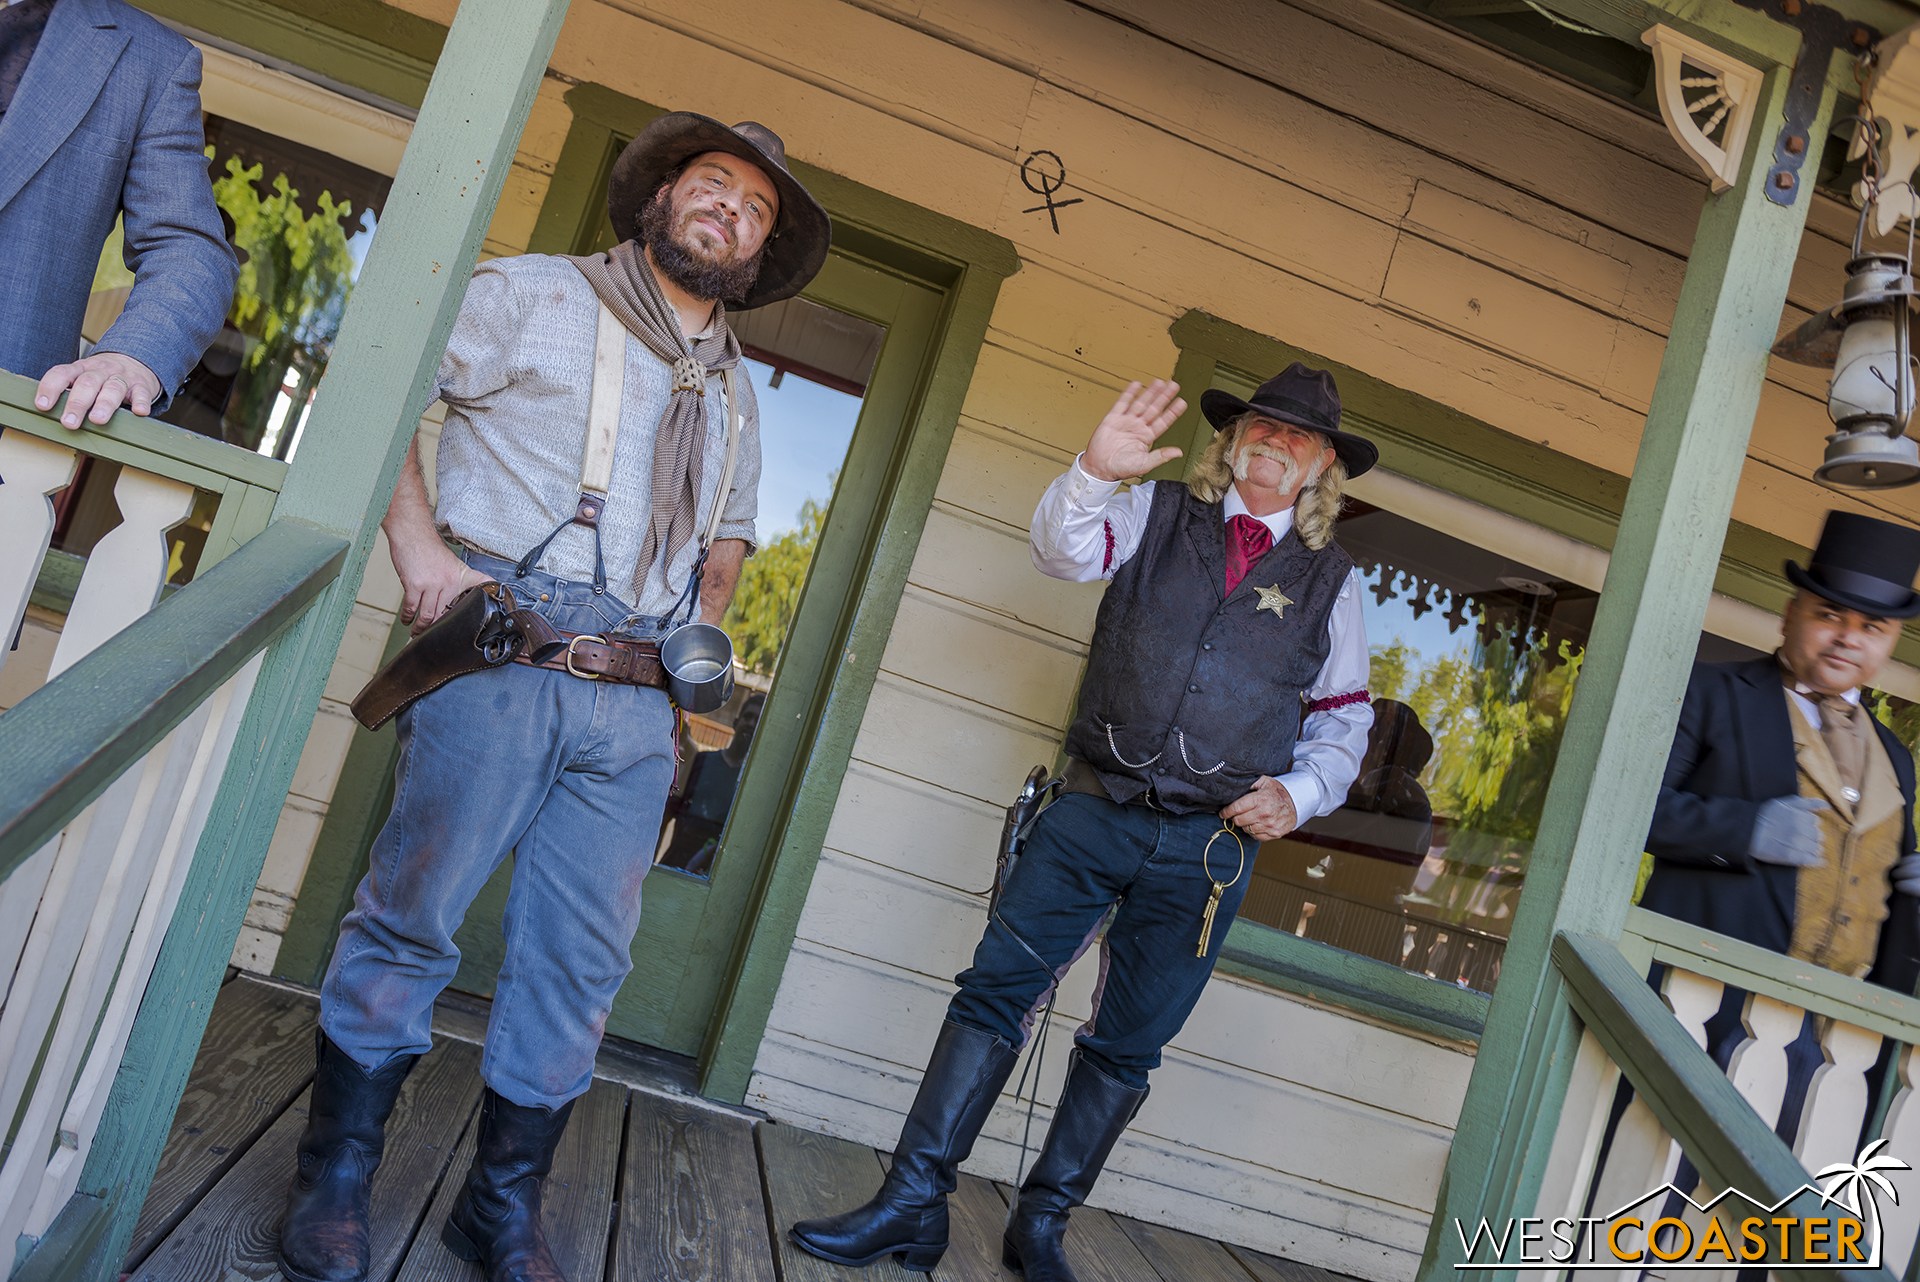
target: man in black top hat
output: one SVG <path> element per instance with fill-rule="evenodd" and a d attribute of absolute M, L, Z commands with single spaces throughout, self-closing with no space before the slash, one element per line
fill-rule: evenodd
<path fill-rule="evenodd" d="M 1378 452 L 1366 439 L 1340 430 L 1340 401 L 1331 375 L 1296 364 L 1258 388 L 1250 402 L 1212 390 L 1200 402 L 1217 435 L 1187 483 L 1147 482 L 1120 493 L 1119 479 L 1143 475 L 1181 451 L 1150 448 L 1185 408 L 1174 384 L 1131 385 L 1096 429 L 1087 449 L 1042 498 L 1030 531 L 1034 563 L 1046 574 L 1078 581 L 1111 580 L 1098 615 L 1076 717 L 1067 734 L 1063 795 L 1042 813 L 1000 894 L 940 1031 L 881 1191 L 860 1209 L 793 1226 L 793 1240 L 816 1256 L 858 1267 L 897 1253 L 908 1270 L 932 1271 L 948 1245 L 947 1194 L 1059 978 L 1099 938 L 1101 977 L 1042 1151 L 1022 1184 L 1002 1241 L 1005 1264 L 1033 1282 L 1072 1282 L 1061 1243 L 1070 1210 L 1084 1202 L 1110 1153 L 1146 1097 L 1148 1075 L 1199 999 L 1246 888 L 1257 846 L 1340 806 L 1365 754 L 1372 713 L 1357 571 L 1332 538 L 1345 481 L 1373 466 Z"/>
<path fill-rule="evenodd" d="M 1848 975 L 1911 993 L 1920 974 L 1920 860 L 1914 854 L 1915 771 L 1908 749 L 1861 704 L 1861 696 L 1892 652 L 1904 619 L 1920 614 L 1920 596 L 1910 587 L 1920 564 L 1920 530 L 1852 513 L 1833 512 L 1807 568 L 1787 562 L 1785 572 L 1798 591 L 1783 613 L 1781 648 L 1772 655 L 1744 662 L 1697 665 L 1689 684 L 1646 846 L 1656 861 L 1641 906 Z M 1808 1079 L 1822 1058 L 1810 1027 L 1789 1052 L 1795 1066 L 1779 1126 L 1791 1140 Z M 1724 1064 L 1744 1036 L 1739 1024 L 1740 992 L 1729 988 L 1724 1009 L 1708 1024 L 1709 1050 Z"/>
<path fill-rule="evenodd" d="M 609 1009 L 624 978 L 674 767 L 674 721 L 656 643 L 684 615 L 718 623 L 754 534 L 758 461 L 757 411 L 726 312 L 794 296 L 822 266 L 830 246 L 827 214 L 787 170 L 782 141 L 768 129 L 676 111 L 651 123 L 612 167 L 608 210 L 621 242 L 605 255 L 495 258 L 475 271 L 439 370 L 437 392 L 449 408 L 437 458 L 438 506 L 429 505 L 416 452 L 410 451 L 384 525 L 405 593 L 403 617 L 423 628 L 466 587 L 495 579 L 570 642 L 563 653 L 537 662 L 532 654 L 446 683 L 400 712 L 396 795 L 322 982 L 317 1071 L 280 1239 L 280 1271 L 293 1282 L 360 1282 L 370 1269 L 369 1192 L 390 1110 L 413 1062 L 431 1046 L 431 1006 L 461 961 L 451 938 L 480 889 L 511 851 L 515 860 L 503 926 L 504 951 L 486 1038 L 475 1155 L 441 1239 L 493 1282 L 563 1282 L 541 1230 L 541 1188 L 575 1099 L 587 1090 Z M 590 420 L 619 427 L 587 467 Z"/>

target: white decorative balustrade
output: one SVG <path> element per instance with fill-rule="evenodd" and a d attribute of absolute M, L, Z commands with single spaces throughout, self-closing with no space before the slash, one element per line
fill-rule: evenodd
<path fill-rule="evenodd" d="M 11 1260 L 16 1239 L 40 1237 L 73 1193 L 222 774 L 261 661 L 258 653 L 59 832 L 0 879 L 0 1117 L 12 1125 L 0 1174 L 0 1250 Z M 65 433 L 54 421 L 21 415 L 23 389 L 1 374 L 6 428 L 0 431 L 0 615 L 10 643 L 18 636 L 54 530 L 53 498 L 73 482 L 84 453 L 122 464 L 113 493 L 123 520 L 93 547 L 62 625 L 47 676 L 49 683 L 157 604 L 167 576 L 169 533 L 191 514 L 197 489 L 221 495 L 200 571 L 262 528 L 285 466 L 164 425 L 117 419 L 105 429 Z M 0 714 L 0 735 L 7 734 L 9 714 Z"/>
<path fill-rule="evenodd" d="M 1792 1153 L 1810 1181 L 1828 1167 L 1851 1162 L 1865 1145 L 1884 1138 L 1882 1153 L 1920 1167 L 1920 1067 L 1913 1044 L 1920 1041 L 1920 1000 L 1835 974 L 1635 908 L 1618 950 L 1643 979 L 1655 961 L 1665 966 L 1659 993 L 1678 1028 L 1705 1050 L 1707 1021 L 1719 1011 L 1727 988 L 1746 993 L 1740 1018 L 1745 1034 L 1726 1065 L 1726 1078 L 1769 1132 L 1779 1124 L 1788 1087 L 1788 1050 L 1812 1012 L 1824 1062 L 1815 1070 L 1799 1112 Z M 1590 1025 L 1583 1030 L 1534 1213 L 1548 1220 L 1606 1216 L 1676 1179 L 1683 1147 L 1659 1118 L 1644 1089 L 1637 1089 L 1608 1136 L 1609 1124 L 1620 1103 L 1623 1072 Z M 1906 1276 L 1920 1233 L 1920 1174 L 1894 1177 L 1903 1197 L 1877 1199 L 1883 1267 L 1896 1278 Z M 1581 1282 L 1604 1277 L 1634 1282 L 1642 1268 L 1600 1267 L 1611 1260 L 1603 1242 L 1589 1268 L 1524 1271 L 1529 1282 L 1545 1282 L 1572 1274 Z M 1701 1268 L 1698 1263 L 1684 1270 L 1645 1269 L 1646 1276 L 1732 1282 L 1736 1269 Z M 1682 1202 L 1681 1216 L 1694 1243 L 1703 1242 L 1709 1216 Z M 1720 1190 L 1703 1177 L 1691 1198 L 1706 1203 Z M 1622 1231 L 1621 1246 L 1631 1254 L 1640 1248 L 1636 1229 Z M 1874 1073 L 1888 1040 L 1894 1045 L 1887 1070 Z M 1648 1202 L 1645 1216 L 1665 1214 Z"/>

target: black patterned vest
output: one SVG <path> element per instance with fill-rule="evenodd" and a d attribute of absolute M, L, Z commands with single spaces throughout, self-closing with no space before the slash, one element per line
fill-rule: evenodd
<path fill-rule="evenodd" d="M 1161 804 L 1178 813 L 1217 810 L 1246 793 L 1257 778 L 1288 773 L 1302 717 L 1302 692 L 1312 684 L 1329 654 L 1328 619 L 1353 562 L 1335 543 L 1313 552 L 1291 531 L 1254 566 L 1230 596 L 1224 595 L 1226 552 L 1221 504 L 1205 504 L 1178 482 L 1157 483 L 1139 550 L 1117 571 L 1101 603 L 1077 713 L 1066 740 L 1067 753 L 1091 765 L 1114 800 L 1128 801 L 1154 786 Z M 1288 600 L 1278 612 L 1262 607 L 1261 589 L 1275 589 Z"/>

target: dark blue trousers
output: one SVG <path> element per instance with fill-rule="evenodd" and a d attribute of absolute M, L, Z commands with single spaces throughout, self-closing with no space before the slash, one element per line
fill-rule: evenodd
<path fill-rule="evenodd" d="M 1140 1089 L 1197 1002 L 1251 878 L 1258 843 L 1243 834 L 1221 834 L 1205 857 L 1213 879 L 1232 883 L 1217 909 L 1207 956 L 1197 956 L 1202 917 L 1213 883 L 1202 865 L 1209 839 L 1224 826 L 1216 813 L 1178 814 L 1072 793 L 1049 806 L 1039 818 L 969 967 L 955 979 L 961 989 L 950 1004 L 949 1019 L 1022 1045 L 1061 976 L 1092 945 L 1107 919 L 1091 1016 L 1076 1034 L 1076 1042 L 1095 1067 L 1131 1089 Z M 1243 843 L 1247 867 L 1239 868 Z"/>

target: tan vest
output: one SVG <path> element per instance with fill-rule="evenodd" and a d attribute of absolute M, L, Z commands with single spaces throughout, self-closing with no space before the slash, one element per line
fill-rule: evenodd
<path fill-rule="evenodd" d="M 1783 687 L 1794 735 L 1800 796 L 1824 799 L 1830 808 L 1821 814 L 1825 866 L 1798 871 L 1794 927 L 1788 955 L 1857 978 L 1865 977 L 1874 964 L 1880 927 L 1888 916 L 1889 872 L 1899 858 L 1904 826 L 1904 801 L 1895 771 L 1877 732 L 1863 725 L 1867 740 L 1863 785 L 1858 803 L 1849 802 L 1823 737 Z"/>

